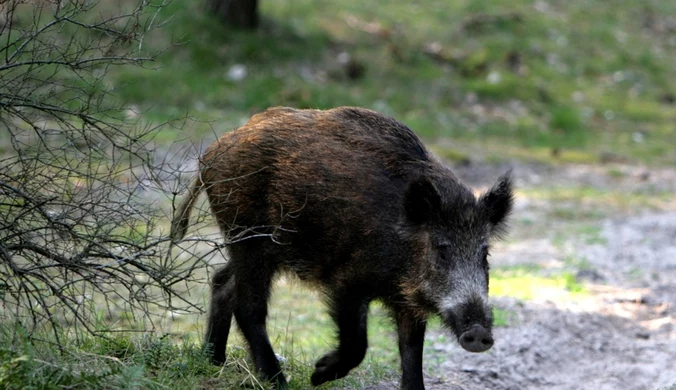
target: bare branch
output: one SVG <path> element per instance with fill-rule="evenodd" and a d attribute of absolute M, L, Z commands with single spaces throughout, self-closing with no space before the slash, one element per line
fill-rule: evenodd
<path fill-rule="evenodd" d="M 0 99 L 0 128 L 8 137 L 1 137 L 0 179 L 0 320 L 16 320 L 26 328 L 76 326 L 93 333 L 99 332 L 96 316 L 102 311 L 151 317 L 165 310 L 202 311 L 201 307 L 182 296 L 184 282 L 193 280 L 197 269 L 205 267 L 214 249 L 178 260 L 170 256 L 170 242 L 163 234 L 162 224 L 167 218 L 166 206 L 153 197 L 170 198 L 174 196 L 146 183 L 172 179 L 176 174 L 156 160 L 152 137 L 163 129 L 163 123 L 140 127 L 121 114 L 125 109 L 105 86 L 105 76 L 111 66 L 140 66 L 154 60 L 154 55 L 143 53 L 143 35 L 159 24 L 159 12 L 168 2 L 140 0 L 132 7 L 105 18 L 96 12 L 96 1 L 54 2 L 8 0 L 0 5 L 0 12 L 6 20 L 0 27 Z M 125 325 L 132 330 L 138 324 L 132 321 Z"/>

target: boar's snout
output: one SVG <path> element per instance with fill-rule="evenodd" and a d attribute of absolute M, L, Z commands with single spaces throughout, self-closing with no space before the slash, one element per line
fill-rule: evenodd
<path fill-rule="evenodd" d="M 484 352 L 491 348 L 494 342 L 491 333 L 484 327 L 478 324 L 474 324 L 470 329 L 461 334 L 459 341 L 460 345 L 466 350 L 470 352 Z"/>

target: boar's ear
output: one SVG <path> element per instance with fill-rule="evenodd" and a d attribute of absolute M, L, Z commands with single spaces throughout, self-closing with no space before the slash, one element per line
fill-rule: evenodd
<path fill-rule="evenodd" d="M 430 220 L 434 214 L 439 212 L 441 204 L 441 199 L 437 188 L 425 177 L 419 177 L 410 183 L 404 195 L 404 207 L 408 220 L 415 224 L 421 224 Z"/>
<path fill-rule="evenodd" d="M 505 232 L 506 228 L 506 220 L 512 210 L 513 204 L 513 192 L 512 187 L 511 170 L 500 177 L 492 188 L 480 198 L 479 203 L 483 208 L 488 220 L 492 226 L 492 234 L 499 236 Z"/>

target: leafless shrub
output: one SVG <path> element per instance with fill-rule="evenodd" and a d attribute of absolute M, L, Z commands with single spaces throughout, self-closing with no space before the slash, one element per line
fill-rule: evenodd
<path fill-rule="evenodd" d="M 167 0 L 132 0 L 124 2 L 40 0 L 31 1 L 9 0 L 0 3 L 0 271 L 0 321 L 15 320 L 28 330 L 47 325 L 53 328 L 76 325 L 90 332 L 101 332 L 101 310 L 122 312 L 133 318 L 116 318 L 118 325 L 145 326 L 135 315 L 143 316 L 156 310 L 202 310 L 184 297 L 187 282 L 209 253 L 217 252 L 222 246 L 209 238 L 199 238 L 200 244 L 209 248 L 202 256 L 169 256 L 167 201 L 180 190 L 174 179 L 179 175 L 170 165 L 158 160 L 152 137 L 165 126 L 143 124 L 111 95 L 106 74 L 115 66 L 143 66 L 154 59 L 144 45 L 144 36 L 158 26 L 158 13 Z M 113 13 L 109 7 L 122 3 Z M 183 245 L 198 245 L 188 239 Z"/>

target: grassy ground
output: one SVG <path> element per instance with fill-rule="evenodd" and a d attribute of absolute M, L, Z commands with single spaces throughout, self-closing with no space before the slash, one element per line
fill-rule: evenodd
<path fill-rule="evenodd" d="M 195 123 L 182 138 L 200 139 L 208 132 L 219 134 L 243 122 L 253 113 L 274 105 L 319 108 L 347 105 L 366 106 L 395 116 L 429 139 L 452 138 L 457 151 L 474 145 L 473 153 L 549 161 L 579 161 L 588 162 L 630 160 L 655 164 L 676 162 L 670 146 L 675 140 L 672 122 L 675 117 L 676 70 L 671 65 L 676 54 L 676 41 L 669 16 L 676 13 L 676 6 L 668 2 L 644 2 L 602 1 L 551 3 L 518 0 L 509 3 L 485 0 L 460 1 L 388 2 L 386 7 L 355 1 L 298 0 L 261 2 L 263 25 L 256 33 L 231 31 L 203 12 L 202 2 L 174 2 L 161 13 L 172 22 L 145 42 L 150 47 L 161 48 L 172 42 L 179 44 L 166 51 L 151 70 L 120 71 L 111 80 L 118 94 L 152 120 L 164 120 L 188 113 L 201 120 L 215 120 L 211 126 Z M 176 134 L 164 134 L 160 141 L 176 140 Z"/>
<path fill-rule="evenodd" d="M 240 386 L 259 389 L 269 387 L 265 382 L 261 383 L 252 373 L 253 368 L 244 341 L 237 332 L 233 331 L 228 348 L 228 361 L 224 367 L 213 366 L 199 343 L 204 319 L 196 316 L 171 316 L 158 324 L 156 333 L 107 333 L 106 338 L 89 336 L 71 329 L 62 332 L 61 339 L 66 341 L 61 354 L 53 343 L 54 337 L 49 333 L 33 336 L 31 343 L 21 329 L 0 327 L 0 338 L 3 342 L 0 352 L 0 389 L 45 388 L 118 388 L 123 389 L 146 388 L 232 388 Z M 299 285 L 282 281 L 277 286 L 271 306 L 268 329 L 275 349 L 283 358 L 283 367 L 293 390 L 310 388 L 309 378 L 315 361 L 334 346 L 334 328 L 317 295 Z M 371 307 L 368 331 L 369 350 L 364 362 L 347 377 L 320 387 L 338 389 L 356 389 L 375 384 L 382 380 L 396 380 L 399 374 L 396 368 L 399 364 L 395 329 L 384 308 L 377 304 Z M 540 277 L 526 269 L 496 269 L 491 281 L 494 297 L 512 296 L 522 300 L 546 294 L 554 299 L 573 299 L 584 290 L 569 273 Z M 433 344 L 451 342 L 451 333 L 433 332 L 436 336 L 426 338 L 426 362 L 443 361 L 444 355 L 434 350 Z M 514 325 L 512 313 L 495 308 L 495 326 Z M 433 318 L 429 327 L 432 331 L 440 329 L 440 322 Z"/>
<path fill-rule="evenodd" d="M 178 139 L 185 143 L 207 141 L 245 121 L 253 113 L 275 105 L 317 108 L 351 105 L 367 107 L 395 116 L 435 145 L 435 152 L 450 161 L 517 159 L 555 164 L 571 162 L 596 163 L 627 161 L 650 165 L 676 164 L 674 120 L 676 116 L 676 33 L 670 25 L 676 12 L 676 3 L 662 1 L 628 2 L 618 0 L 575 2 L 461 0 L 457 1 L 391 1 L 384 5 L 361 1 L 293 0 L 262 0 L 263 26 L 256 32 L 231 31 L 203 11 L 202 2 L 175 1 L 160 13 L 169 23 L 145 41 L 149 49 L 167 50 L 149 68 L 114 69 L 107 81 L 129 108 L 148 122 L 159 122 L 189 115 L 192 119 L 181 129 L 165 130 L 154 139 L 160 147 L 168 147 Z M 164 324 L 157 333 L 142 336 L 118 335 L 66 345 L 66 354 L 59 354 L 48 341 L 32 346 L 15 329 L 3 328 L 0 352 L 0 388 L 229 388 L 240 384 L 258 389 L 242 340 L 233 332 L 228 365 L 224 369 L 209 365 L 198 343 L 205 318 L 178 316 Z M 291 282 L 280 281 L 271 308 L 270 332 L 277 351 L 286 358 L 285 369 L 294 389 L 308 388 L 313 362 L 333 345 L 333 328 L 318 296 Z M 559 202 L 549 218 L 592 221 L 600 205 L 656 207 L 670 200 L 658 193 L 621 193 L 590 188 L 529 188 L 521 196 Z M 350 377 L 323 388 L 357 388 L 397 377 L 398 355 L 393 341 L 394 329 L 384 309 L 375 304 L 369 325 L 370 352 L 364 363 Z M 491 281 L 493 295 L 529 299 L 546 291 L 570 300 L 585 290 L 568 272 L 543 276 L 538 269 L 494 269 Z M 496 310 L 497 326 L 510 325 L 510 313 Z M 591 240 L 600 239 L 593 228 L 583 224 L 581 233 Z M 207 300 L 203 290 L 196 299 Z"/>

